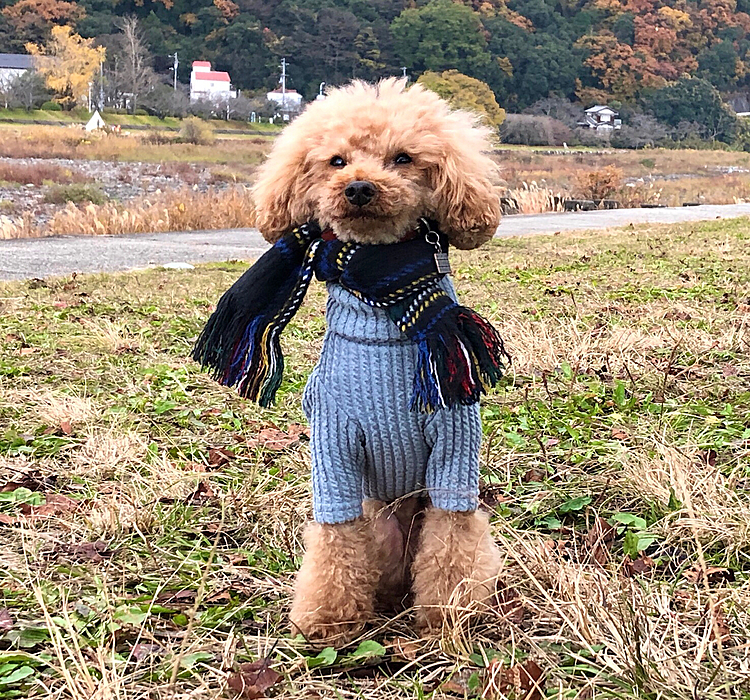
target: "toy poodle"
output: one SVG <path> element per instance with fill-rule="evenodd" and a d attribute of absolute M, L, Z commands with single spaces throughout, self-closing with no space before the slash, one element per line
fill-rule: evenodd
<path fill-rule="evenodd" d="M 193 356 L 225 384 L 238 386 L 241 393 L 269 406 L 282 378 L 283 362 L 278 336 L 299 307 L 312 275 L 328 283 L 327 327 L 320 359 L 305 388 L 302 405 L 310 422 L 314 520 L 306 526 L 304 561 L 297 577 L 290 620 L 310 642 L 339 645 L 350 641 L 380 608 L 414 602 L 418 626 L 427 632 L 442 627 L 448 610 L 482 605 L 493 595 L 501 556 L 490 534 L 487 516 L 478 509 L 479 453 L 481 433 L 478 397 L 500 378 L 506 356 L 500 336 L 485 319 L 458 303 L 449 277 L 448 246 L 472 250 L 493 237 L 500 219 L 500 203 L 489 181 L 495 165 L 487 155 L 489 133 L 472 114 L 451 109 L 439 96 L 417 84 L 407 87 L 404 80 L 388 79 L 374 85 L 356 81 L 313 103 L 283 131 L 261 169 L 254 190 L 257 227 L 274 246 L 223 296 L 197 343 Z"/>

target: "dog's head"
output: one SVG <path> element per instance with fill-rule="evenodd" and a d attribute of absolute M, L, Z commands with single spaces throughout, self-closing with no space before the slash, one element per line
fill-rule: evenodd
<path fill-rule="evenodd" d="M 476 248 L 492 236 L 500 220 L 500 204 L 489 180 L 496 166 L 486 155 L 489 131 L 478 125 L 475 115 L 451 109 L 439 96 L 417 84 L 407 89 L 404 80 L 387 79 L 374 86 L 358 81 L 332 91 L 325 100 L 314 101 L 278 138 L 254 188 L 257 226 L 270 243 L 294 226 L 315 218 L 324 228 L 330 227 L 339 239 L 368 243 L 391 243 L 399 241 L 423 216 L 434 219 L 455 246 L 466 249 Z"/>

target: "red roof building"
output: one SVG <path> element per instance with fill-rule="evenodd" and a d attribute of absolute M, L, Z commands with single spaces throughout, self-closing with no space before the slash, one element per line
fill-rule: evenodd
<path fill-rule="evenodd" d="M 203 71 L 199 72 L 197 71 L 194 73 L 196 80 L 211 81 L 225 82 L 230 83 L 230 77 L 227 72 L 213 71 Z"/>
<path fill-rule="evenodd" d="M 221 103 L 236 96 L 236 91 L 232 91 L 230 77 L 227 72 L 211 70 L 211 63 L 207 61 L 194 61 L 192 67 L 190 89 L 190 101 L 206 101 L 216 103 Z"/>

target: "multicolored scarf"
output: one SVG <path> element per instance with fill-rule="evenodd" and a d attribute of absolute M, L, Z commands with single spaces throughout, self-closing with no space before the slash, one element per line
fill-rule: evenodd
<path fill-rule="evenodd" d="M 430 223 L 422 235 L 391 245 L 363 245 L 326 236 L 315 222 L 310 222 L 286 234 L 268 251 L 223 295 L 192 350 L 192 356 L 223 385 L 238 387 L 239 393 L 266 407 L 272 403 L 282 378 L 284 362 L 279 342 L 280 334 L 300 307 L 313 274 L 321 281 L 336 282 L 369 306 L 382 308 L 405 336 L 417 345 L 418 357 L 410 409 L 426 412 L 459 404 L 472 404 L 501 378 L 507 353 L 496 329 L 479 314 L 456 303 L 439 285 L 445 274 L 435 255 L 437 249 L 447 254 L 448 238 L 441 233 L 430 240 L 425 233 L 436 234 Z"/>

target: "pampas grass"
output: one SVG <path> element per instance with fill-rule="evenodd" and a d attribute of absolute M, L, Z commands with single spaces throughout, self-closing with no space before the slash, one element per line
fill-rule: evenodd
<path fill-rule="evenodd" d="M 0 238 L 6 239 L 61 235 L 109 235 L 173 231 L 206 230 L 229 228 L 245 228 L 253 225 L 253 208 L 247 187 L 236 187 L 225 190 L 210 189 L 202 193 L 187 188 L 142 198 L 125 205 L 113 203 L 78 205 L 71 203 L 55 214 L 48 223 L 35 227 L 28 216 L 18 221 L 7 216 L 0 218 Z"/>

